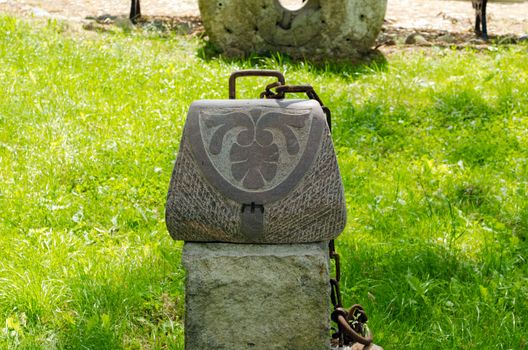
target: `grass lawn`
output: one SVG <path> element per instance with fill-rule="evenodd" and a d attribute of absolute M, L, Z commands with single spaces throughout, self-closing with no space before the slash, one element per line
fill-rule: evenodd
<path fill-rule="evenodd" d="M 333 113 L 333 135 L 345 184 L 349 222 L 336 247 L 343 257 L 343 291 L 346 305 L 361 302 L 368 311 L 376 342 L 388 349 L 526 349 L 528 332 L 528 45 L 493 47 L 482 52 L 433 49 L 392 54 L 385 63 L 358 67 L 293 64 L 279 56 L 243 61 L 203 60 L 196 55 L 204 45 L 200 40 L 148 31 L 98 33 L 77 31 L 60 22 L 30 22 L 0 16 L 0 349 L 183 349 L 184 272 L 179 264 L 182 244 L 171 240 L 164 225 L 165 197 L 187 109 L 193 100 L 227 98 L 227 78 L 233 70 L 256 67 L 283 70 L 289 83 L 311 83 Z M 241 81 L 239 96 L 256 97 L 266 82 Z"/>

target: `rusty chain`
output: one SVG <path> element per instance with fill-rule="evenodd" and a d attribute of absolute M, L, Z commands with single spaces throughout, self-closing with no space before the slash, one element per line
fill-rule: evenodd
<path fill-rule="evenodd" d="M 367 325 L 368 318 L 363 307 L 359 304 L 355 304 L 347 311 L 342 306 L 342 301 L 339 287 L 340 277 L 340 256 L 335 250 L 335 243 L 333 239 L 329 243 L 329 258 L 334 261 L 335 267 L 335 278 L 330 279 L 331 291 L 331 301 L 334 307 L 331 317 L 333 321 L 337 324 L 338 329 L 331 337 L 337 340 L 339 346 L 350 345 L 357 342 L 366 346 L 371 345 L 373 338 L 372 334 Z"/>
<path fill-rule="evenodd" d="M 331 317 L 333 321 L 337 324 L 337 330 L 331 337 L 337 341 L 340 347 L 357 343 L 367 346 L 372 343 L 372 334 L 367 325 L 368 318 L 363 307 L 359 304 L 353 305 L 348 311 L 342 307 L 342 300 L 339 286 L 341 269 L 339 255 L 335 250 L 335 243 L 333 239 L 329 243 L 329 258 L 334 261 L 335 273 L 335 277 L 330 279 L 331 297 L 331 301 L 334 308 Z M 235 72 L 231 76 L 229 82 L 229 99 L 236 99 L 236 79 L 239 77 L 251 76 L 272 77 L 276 77 L 277 81 L 266 86 L 264 91 L 260 94 L 260 98 L 273 99 L 283 99 L 286 93 L 306 93 L 309 99 L 317 101 L 325 114 L 327 123 L 331 132 L 331 112 L 323 103 L 311 85 L 286 85 L 284 77 L 281 72 L 269 70 L 244 70 Z"/>
<path fill-rule="evenodd" d="M 286 93 L 306 93 L 309 99 L 317 101 L 320 105 L 322 109 L 325 114 L 328 127 L 331 132 L 331 113 L 329 109 L 325 106 L 311 85 L 284 85 L 281 81 L 277 81 L 266 86 L 265 90 L 260 94 L 260 98 L 277 99 L 283 99 Z M 276 92 L 272 91 L 274 88 Z"/>
<path fill-rule="evenodd" d="M 337 330 L 331 337 L 337 341 L 340 347 L 357 343 L 367 346 L 371 344 L 373 339 L 372 333 L 369 329 L 367 325 L 368 318 L 363 307 L 358 304 L 353 305 L 348 311 L 342 307 L 342 300 L 339 286 L 341 269 L 340 268 L 340 257 L 335 248 L 335 243 L 333 239 L 329 243 L 329 258 L 334 261 L 335 273 L 335 277 L 330 279 L 331 295 L 331 301 L 334 308 L 331 317 L 333 321 L 337 324 Z M 283 77 L 277 81 L 266 86 L 265 90 L 260 94 L 260 98 L 275 99 L 283 99 L 286 93 L 306 93 L 309 99 L 313 99 L 319 103 L 325 114 L 329 129 L 331 132 L 331 112 L 323 103 L 311 85 L 286 85 Z M 273 74 L 266 73 L 269 77 Z"/>

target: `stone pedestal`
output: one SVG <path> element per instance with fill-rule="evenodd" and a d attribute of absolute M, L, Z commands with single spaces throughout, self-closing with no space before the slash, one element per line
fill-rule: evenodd
<path fill-rule="evenodd" d="M 327 350 L 331 347 L 329 342 L 330 298 L 328 251 L 327 243 L 284 245 L 254 245 L 219 243 L 186 243 L 183 250 L 182 261 L 187 273 L 186 283 L 185 350 L 225 349 L 230 350 L 246 349 L 259 350 Z"/>

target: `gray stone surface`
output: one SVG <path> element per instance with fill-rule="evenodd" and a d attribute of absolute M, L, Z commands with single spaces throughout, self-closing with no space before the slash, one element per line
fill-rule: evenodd
<path fill-rule="evenodd" d="M 168 230 L 174 239 L 198 242 L 266 243 L 279 244 L 317 242 L 333 239 L 341 233 L 346 223 L 346 210 L 343 186 L 331 138 L 321 106 L 315 100 L 211 100 L 194 102 L 190 107 L 170 185 L 166 208 L 166 221 Z"/>
<path fill-rule="evenodd" d="M 223 349 L 236 350 L 241 349 L 264 350 L 326 350 L 330 349 L 329 336 L 329 322 L 330 316 L 328 256 L 326 243 L 320 243 L 293 245 L 252 245 L 217 243 L 186 243 L 183 250 L 182 261 L 187 272 L 185 328 L 186 350 Z"/>
<path fill-rule="evenodd" d="M 421 35 L 417 33 L 411 33 L 405 40 L 405 44 L 410 45 L 419 45 L 426 46 L 431 44 Z"/>
<path fill-rule="evenodd" d="M 279 51 L 298 59 L 317 60 L 336 59 L 353 60 L 369 53 L 382 26 L 388 0 L 308 0 L 300 9 L 292 11 L 283 7 L 278 0 L 199 0 L 199 7 L 204 25 L 212 43 L 219 48 L 228 56 L 243 56 L 248 54 Z"/>

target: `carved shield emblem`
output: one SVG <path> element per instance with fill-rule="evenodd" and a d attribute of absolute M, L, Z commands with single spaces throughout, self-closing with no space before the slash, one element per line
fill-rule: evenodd
<path fill-rule="evenodd" d="M 279 108 L 257 106 L 253 107 L 224 108 L 222 107 L 200 108 L 190 123 L 193 135 L 189 141 L 196 160 L 205 178 L 223 194 L 240 203 L 267 203 L 281 198 L 294 188 L 312 164 L 320 145 L 323 128 L 320 118 L 314 117 L 313 109 L 301 108 Z"/>

